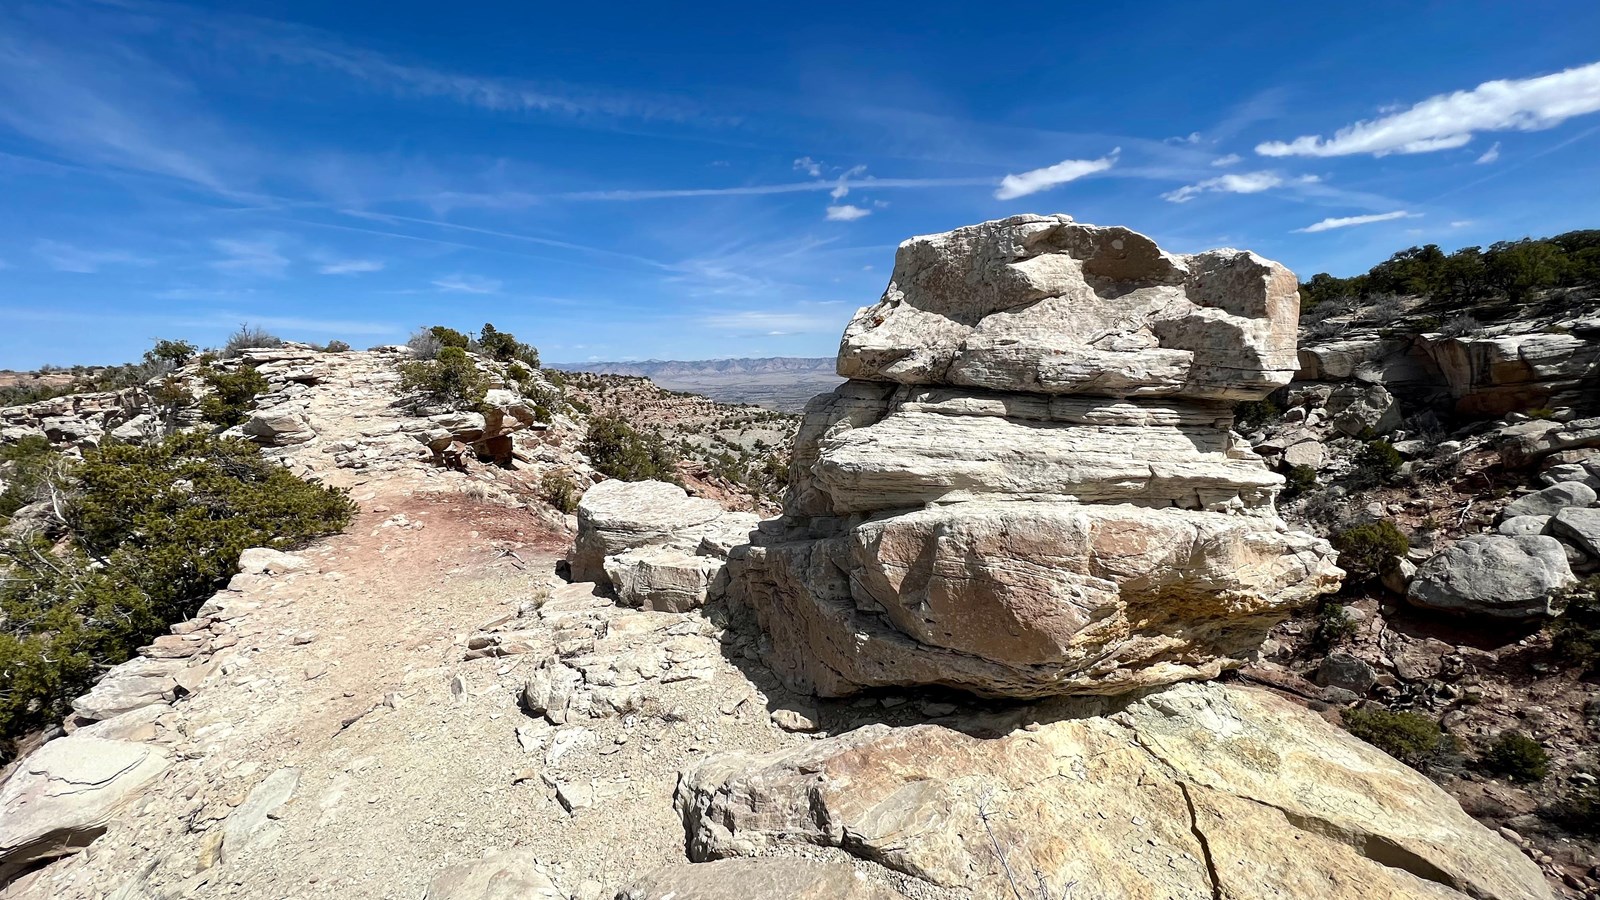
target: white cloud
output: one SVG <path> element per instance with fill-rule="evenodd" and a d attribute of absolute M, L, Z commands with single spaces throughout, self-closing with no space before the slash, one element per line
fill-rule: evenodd
<path fill-rule="evenodd" d="M 88 250 L 69 244 L 52 240 L 40 240 L 35 243 L 33 250 L 44 262 L 57 271 L 84 274 L 96 273 L 105 265 L 149 265 L 153 261 L 124 251 L 114 250 Z"/>
<path fill-rule="evenodd" d="M 807 156 L 795 160 L 793 166 L 796 171 L 801 171 L 813 177 L 820 177 L 822 173 L 822 167 L 821 163 Z"/>
<path fill-rule="evenodd" d="M 374 272 L 382 270 L 385 265 L 381 260 L 351 259 L 330 262 L 319 267 L 318 271 L 322 274 L 334 275 L 357 274 Z"/>
<path fill-rule="evenodd" d="M 269 240 L 216 239 L 211 243 L 225 257 L 210 263 L 212 268 L 223 273 L 276 277 L 284 276 L 290 261 L 277 251 L 277 245 Z"/>
<path fill-rule="evenodd" d="M 1452 228 L 1463 228 L 1474 224 L 1474 220 L 1457 220 L 1449 222 L 1449 226 Z"/>
<path fill-rule="evenodd" d="M 1215 167 L 1226 167 L 1234 165 L 1242 161 L 1242 157 L 1238 154 L 1229 154 L 1216 158 L 1210 164 Z"/>
<path fill-rule="evenodd" d="M 469 274 L 452 274 L 435 280 L 431 283 L 442 291 L 477 294 L 488 294 L 497 293 L 503 285 L 502 281 Z"/>
<path fill-rule="evenodd" d="M 1017 174 L 1009 174 L 1004 177 L 995 193 L 996 199 L 1007 200 L 1029 195 L 1109 169 L 1115 164 L 1120 148 L 1116 148 L 1107 156 L 1094 160 L 1066 160 L 1054 165 Z"/>
<path fill-rule="evenodd" d="M 1336 229 L 1407 218 L 1415 218 L 1421 215 L 1402 210 L 1393 212 L 1346 217 L 1335 217 L 1325 219 L 1304 228 L 1295 229 L 1295 233 L 1316 233 Z"/>
<path fill-rule="evenodd" d="M 1477 158 L 1476 164 L 1489 164 L 1499 160 L 1501 143 L 1496 141 L 1490 148 Z"/>
<path fill-rule="evenodd" d="M 866 217 L 871 214 L 871 210 L 848 204 L 828 206 L 826 210 L 826 220 L 831 221 L 851 221 Z"/>
<path fill-rule="evenodd" d="M 1288 184 L 1312 184 L 1321 181 L 1317 175 L 1307 175 L 1292 179 L 1287 179 L 1278 173 L 1267 170 L 1247 173 L 1227 174 L 1182 187 L 1162 195 L 1163 199 L 1176 203 L 1183 203 L 1202 193 L 1225 193 L 1248 194 L 1257 193 Z"/>
<path fill-rule="evenodd" d="M 1549 75 L 1526 79 L 1488 81 L 1471 90 L 1437 95 L 1403 110 L 1345 127 L 1328 139 L 1318 135 L 1302 136 L 1290 142 L 1267 142 L 1256 146 L 1256 153 L 1268 156 L 1335 156 L 1366 153 L 1381 156 L 1391 153 L 1419 153 L 1458 148 L 1470 142 L 1477 131 L 1533 131 L 1551 128 L 1572 117 L 1600 111 L 1600 61 Z"/>

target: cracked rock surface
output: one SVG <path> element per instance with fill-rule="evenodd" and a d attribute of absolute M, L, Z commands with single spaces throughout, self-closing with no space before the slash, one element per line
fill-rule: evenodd
<path fill-rule="evenodd" d="M 872 725 L 802 747 L 763 754 L 723 753 L 684 771 L 676 795 L 693 860 L 784 855 L 831 847 L 904 876 L 909 896 L 1014 898 L 1012 878 L 1097 898 L 1408 898 L 1530 900 L 1549 897 L 1541 872 L 1512 846 L 1471 820 L 1449 796 L 1425 778 L 1300 708 L 1260 691 L 1213 684 L 1182 684 L 1135 699 L 1084 698 L 906 728 Z"/>

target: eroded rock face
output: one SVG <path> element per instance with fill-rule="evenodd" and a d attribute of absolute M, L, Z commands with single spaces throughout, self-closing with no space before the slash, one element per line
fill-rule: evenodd
<path fill-rule="evenodd" d="M 1104 900 L 1310 897 L 1351 900 L 1385 897 L 1503 900 L 1543 900 L 1550 895 L 1539 869 L 1513 846 L 1470 819 L 1450 797 L 1425 778 L 1318 717 L 1264 692 L 1207 684 L 1175 686 L 1131 702 L 1084 698 L 1033 709 L 1040 721 L 991 737 L 929 724 L 899 730 L 877 724 L 798 748 L 765 755 L 719 754 L 682 773 L 676 795 L 693 860 L 764 856 L 792 845 L 832 846 L 900 873 L 983 900 L 1015 897 L 1001 861 L 1043 879 L 1054 896 L 1072 883 Z"/>
<path fill-rule="evenodd" d="M 908 240 L 899 247 L 890 286 L 879 303 L 858 312 L 845 331 L 838 372 L 849 378 L 929 385 L 949 384 L 1009 391 L 1110 396 L 1178 395 L 1229 400 L 1252 399 L 1286 383 L 1297 369 L 1297 283 L 1288 269 L 1244 251 L 1220 250 L 1189 256 L 1169 255 L 1148 238 L 1125 228 L 1076 224 L 1067 216 L 1023 215 Z"/>
<path fill-rule="evenodd" d="M 838 369 L 853 380 L 810 403 L 795 443 L 785 517 L 730 554 L 731 596 L 753 611 L 773 639 L 765 659 L 794 689 L 838 696 L 876 686 L 942 684 L 994 696 L 1034 697 L 1067 692 L 1111 693 L 1217 674 L 1240 663 L 1289 610 L 1337 587 L 1341 575 L 1325 542 L 1289 530 L 1273 510 L 1282 481 L 1232 431 L 1231 401 L 1262 397 L 1294 374 L 1297 297 L 1293 275 L 1277 264 L 1235 250 L 1175 257 L 1128 229 L 1076 225 L 1064 217 L 1021 216 L 906 242 L 885 298 L 852 319 L 841 346 Z"/>

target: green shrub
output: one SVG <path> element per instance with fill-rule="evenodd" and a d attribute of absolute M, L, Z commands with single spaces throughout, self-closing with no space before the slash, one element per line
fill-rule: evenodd
<path fill-rule="evenodd" d="M 1333 534 L 1330 541 L 1339 553 L 1339 565 L 1346 570 L 1353 581 L 1366 580 L 1381 574 L 1394 557 L 1404 556 L 1409 549 L 1409 543 L 1404 533 L 1389 520 L 1380 521 L 1344 529 Z"/>
<path fill-rule="evenodd" d="M 12 540 L 0 545 L 0 563 L 10 568 L 0 586 L 0 684 L 0 739 L 8 741 L 59 719 L 105 667 L 121 663 L 174 622 L 190 617 L 205 598 L 225 584 L 236 570 L 239 553 L 255 545 L 291 549 L 312 538 L 344 529 L 356 509 L 343 492 L 300 480 L 245 441 L 184 432 L 147 446 L 113 445 L 91 452 L 66 471 L 73 483 L 67 510 L 67 544 L 58 548 L 36 541 Z"/>
<path fill-rule="evenodd" d="M 548 470 L 541 476 L 540 491 L 545 500 L 561 512 L 569 514 L 576 511 L 580 497 L 579 492 L 570 477 L 563 473 L 555 470 Z"/>
<path fill-rule="evenodd" d="M 39 500 L 53 470 L 59 467 L 60 457 L 52 449 L 47 439 L 40 435 L 30 435 L 13 444 L 0 445 L 0 479 L 6 483 L 5 491 L 0 492 L 0 520 L 8 519 L 20 509 Z"/>
<path fill-rule="evenodd" d="M 1375 439 L 1367 442 L 1354 458 L 1355 472 L 1362 480 L 1379 483 L 1386 483 L 1398 473 L 1403 464 L 1402 456 L 1387 440 Z"/>
<path fill-rule="evenodd" d="M 1410 712 L 1399 712 L 1376 708 L 1365 709 L 1351 708 L 1342 711 L 1343 724 L 1350 733 L 1413 767 L 1419 767 L 1440 750 L 1445 739 L 1437 722 L 1427 716 Z"/>
<path fill-rule="evenodd" d="M 198 352 L 198 347 L 187 341 L 176 341 L 161 339 L 155 343 L 152 349 L 145 353 L 145 362 L 150 363 L 164 362 L 176 366 L 182 366 L 188 363 Z"/>
<path fill-rule="evenodd" d="M 1244 401 L 1235 405 L 1234 412 L 1236 427 L 1242 431 L 1253 430 L 1281 417 L 1284 411 L 1269 399 L 1257 401 Z"/>
<path fill-rule="evenodd" d="M 470 336 L 451 328 L 436 325 L 420 329 L 411 335 L 407 343 L 420 359 L 431 360 L 436 358 L 440 350 L 449 347 L 453 347 L 465 350 L 471 346 Z"/>
<path fill-rule="evenodd" d="M 1575 781 L 1542 812 L 1543 816 L 1577 834 L 1590 837 L 1600 837 L 1600 784 Z"/>
<path fill-rule="evenodd" d="M 540 360 L 538 352 L 535 348 L 518 340 L 511 333 L 497 331 L 492 324 L 485 323 L 478 337 L 478 344 L 486 356 L 501 362 L 519 361 L 535 369 L 540 368 Z"/>
<path fill-rule="evenodd" d="M 1564 596 L 1565 611 L 1552 625 L 1552 650 L 1559 663 L 1580 668 L 1586 672 L 1600 668 L 1600 576 L 1592 576 L 1581 583 L 1567 590 Z"/>
<path fill-rule="evenodd" d="M 1549 755 L 1536 740 L 1518 731 L 1508 730 L 1498 735 L 1483 759 L 1484 766 L 1491 772 L 1502 775 L 1513 781 L 1526 782 L 1536 782 L 1544 779 L 1549 773 Z"/>
<path fill-rule="evenodd" d="M 1286 484 L 1284 495 L 1285 499 L 1293 499 L 1317 487 L 1317 470 L 1311 466 L 1303 465 L 1291 465 L 1285 474 Z"/>
<path fill-rule="evenodd" d="M 201 401 L 200 410 L 203 419 L 207 422 L 224 427 L 229 427 L 243 423 L 248 417 L 257 396 L 268 389 L 268 382 L 253 366 L 243 366 L 232 372 L 209 367 L 200 374 L 212 391 Z"/>
<path fill-rule="evenodd" d="M 1316 627 L 1313 638 L 1317 648 L 1325 651 L 1354 637 L 1359 630 L 1359 623 L 1350 616 L 1344 604 L 1329 602 L 1324 604 L 1317 610 Z"/>
<path fill-rule="evenodd" d="M 458 347 L 446 346 L 438 351 L 434 359 L 405 362 L 400 365 L 400 390 L 405 393 L 418 395 L 426 402 L 465 410 L 476 409 L 481 405 L 488 390 L 489 380 L 479 369 L 466 351 Z"/>
<path fill-rule="evenodd" d="M 579 445 L 580 451 L 587 455 L 595 469 L 608 477 L 626 481 L 658 480 L 678 483 L 675 467 L 676 459 L 658 434 L 638 432 L 616 415 L 602 415 L 592 418 L 585 438 Z"/>
<path fill-rule="evenodd" d="M 323 348 L 323 352 L 332 353 L 341 353 L 351 351 L 351 345 L 345 341 L 339 340 L 332 340 Z"/>

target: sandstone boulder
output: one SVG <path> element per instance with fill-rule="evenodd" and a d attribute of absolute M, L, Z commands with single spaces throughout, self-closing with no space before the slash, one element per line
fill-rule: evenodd
<path fill-rule="evenodd" d="M 151 705 L 170 702 L 174 698 L 177 687 L 176 677 L 186 664 L 183 659 L 157 659 L 140 656 L 109 669 L 88 693 L 74 700 L 72 704 L 74 715 L 80 723 L 102 721 Z"/>
<path fill-rule="evenodd" d="M 0 885 L 35 864 L 79 852 L 99 837 L 129 801 L 169 766 L 169 759 L 162 750 L 146 745 L 75 734 L 49 742 L 22 761 L 0 788 Z"/>
<path fill-rule="evenodd" d="M 1243 251 L 1219 250 L 1187 256 L 1166 253 L 1147 237 L 1125 228 L 1077 224 L 1066 216 L 1021 215 L 908 240 L 899 247 L 890 284 L 879 303 L 858 312 L 846 329 L 839 356 L 839 373 L 847 378 L 1055 394 L 1088 393 L 1114 397 L 1176 395 L 1222 400 L 1252 399 L 1287 383 L 1298 368 L 1296 349 L 1298 297 L 1294 276 L 1284 267 Z"/>
<path fill-rule="evenodd" d="M 578 532 L 571 562 L 572 578 L 577 581 L 603 581 L 606 577 L 604 566 L 606 557 L 637 547 L 666 543 L 696 529 L 702 529 L 724 514 L 723 508 L 713 500 L 690 497 L 680 486 L 656 481 L 630 482 L 607 480 L 588 489 L 581 499 L 578 510 Z"/>
<path fill-rule="evenodd" d="M 1022 216 L 909 240 L 899 250 L 893 279 L 879 304 L 860 311 L 845 330 L 838 370 L 853 380 L 809 403 L 795 442 L 784 516 L 729 553 L 730 598 L 770 634 L 762 656 L 794 690 L 837 696 L 877 687 L 938 684 L 993 696 L 1035 697 L 1064 692 L 1108 693 L 1212 676 L 1239 665 L 1288 611 L 1336 588 L 1342 575 L 1326 542 L 1288 529 L 1273 505 L 1284 482 L 1233 429 L 1232 400 L 1261 399 L 1292 376 L 1297 303 L 1293 276 L 1277 264 L 1237 250 L 1176 257 L 1128 229 L 1077 225 L 1065 217 Z"/>
<path fill-rule="evenodd" d="M 721 594 L 725 584 L 724 559 L 700 555 L 669 547 L 644 547 L 605 557 L 604 566 L 605 574 L 623 605 L 664 612 L 686 612 L 704 605 L 707 600 Z"/>
<path fill-rule="evenodd" d="M 1570 450 L 1600 447 L 1600 417 L 1561 423 L 1537 420 L 1511 426 L 1501 430 L 1502 439 L 1499 450 L 1502 461 L 1507 467 L 1516 468 L 1529 466 L 1554 453 Z"/>
<path fill-rule="evenodd" d="M 1005 869 L 1029 873 L 1056 896 L 1072 884 L 1097 899 L 1192 898 L 1369 900 L 1374 897 L 1501 900 L 1546 900 L 1550 895 L 1540 870 L 1518 850 L 1465 815 L 1455 801 L 1427 779 L 1320 718 L 1264 692 L 1210 684 L 1177 686 L 1131 701 L 1074 700 L 1035 710 L 1036 723 L 977 735 L 932 724 L 899 729 L 877 725 L 770 754 L 720 753 L 681 773 L 676 795 L 692 860 L 760 857 L 805 844 L 836 848 L 923 882 L 981 900 L 1017 897 Z"/>
<path fill-rule="evenodd" d="M 254 412 L 241 427 L 241 432 L 267 446 L 281 446 L 304 443 L 317 437 L 301 410 L 295 405 L 285 404 Z"/>
<path fill-rule="evenodd" d="M 1326 406 L 1334 427 L 1343 434 L 1354 437 L 1367 433 L 1382 435 L 1402 425 L 1400 408 L 1396 399 L 1383 385 L 1353 383 L 1340 386 L 1334 390 Z"/>
<path fill-rule="evenodd" d="M 1575 583 L 1562 543 L 1546 535 L 1470 535 L 1420 565 L 1407 594 L 1408 602 L 1419 607 L 1448 612 L 1497 618 L 1524 619 L 1550 615 L 1550 602 L 1557 592 Z"/>

